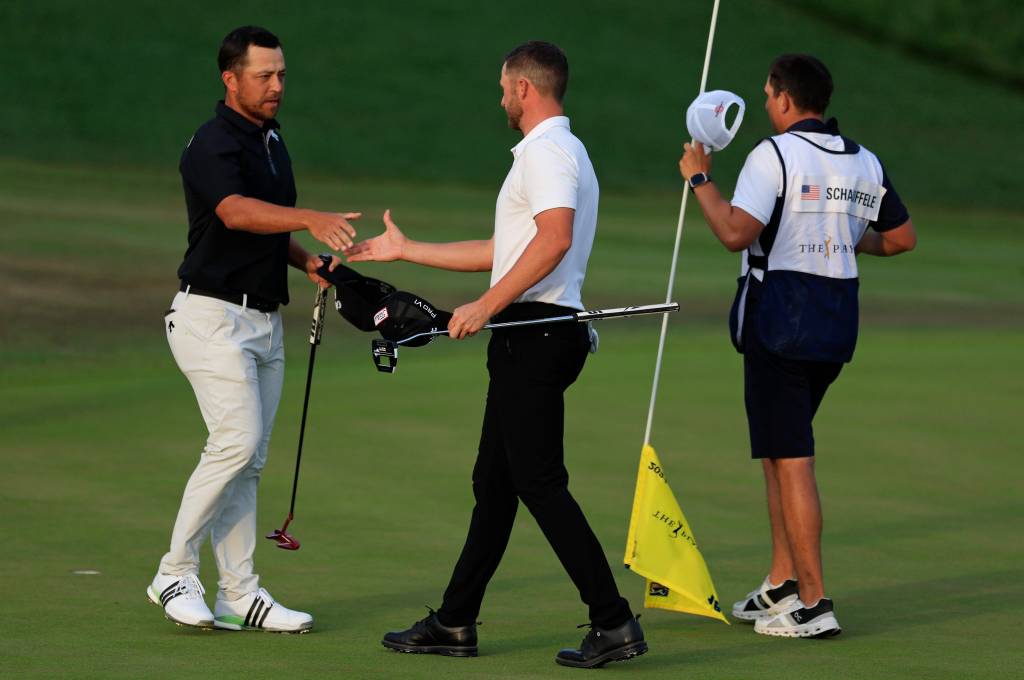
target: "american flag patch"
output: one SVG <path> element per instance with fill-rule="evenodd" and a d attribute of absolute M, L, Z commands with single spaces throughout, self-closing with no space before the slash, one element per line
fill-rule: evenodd
<path fill-rule="evenodd" d="M 816 201 L 820 199 L 820 186 L 815 184 L 809 185 L 805 184 L 801 186 L 801 200 L 814 200 Z"/>

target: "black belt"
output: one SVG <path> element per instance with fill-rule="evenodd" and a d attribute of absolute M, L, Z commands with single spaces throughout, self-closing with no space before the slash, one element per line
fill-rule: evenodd
<path fill-rule="evenodd" d="M 259 311 L 267 313 L 276 311 L 279 307 L 279 303 L 258 298 L 251 295 L 245 296 L 239 293 L 224 293 L 207 290 L 199 288 L 182 280 L 178 291 L 185 292 L 187 289 L 188 294 L 214 298 L 234 304 Z"/>

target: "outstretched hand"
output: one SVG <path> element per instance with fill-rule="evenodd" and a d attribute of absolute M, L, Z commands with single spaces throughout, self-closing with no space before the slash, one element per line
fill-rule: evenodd
<path fill-rule="evenodd" d="M 348 221 L 357 219 L 362 216 L 360 212 L 333 213 L 313 211 L 309 211 L 307 221 L 307 231 L 317 240 L 336 251 L 340 250 L 345 251 L 351 246 L 356 232 Z"/>
<path fill-rule="evenodd" d="M 388 262 L 402 259 L 406 242 L 405 236 L 391 218 L 390 208 L 383 215 L 385 230 L 381 235 L 359 242 L 347 249 L 346 254 L 349 262 L 372 261 Z"/>

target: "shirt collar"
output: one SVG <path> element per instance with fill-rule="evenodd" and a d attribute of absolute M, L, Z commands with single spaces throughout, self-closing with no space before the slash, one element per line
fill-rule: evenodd
<path fill-rule="evenodd" d="M 223 100 L 219 100 L 217 104 L 215 110 L 216 115 L 231 123 L 244 132 L 249 133 L 262 133 L 269 130 L 278 129 L 280 126 L 276 119 L 272 119 L 265 121 L 262 127 L 258 126 L 233 109 L 227 106 Z"/>
<path fill-rule="evenodd" d="M 529 142 L 535 139 L 554 127 L 563 127 L 570 130 L 570 122 L 568 117 L 563 116 L 553 116 L 542 121 L 538 124 L 516 145 L 510 150 L 517 159 Z"/>
<path fill-rule="evenodd" d="M 837 119 L 833 117 L 825 121 L 814 118 L 807 118 L 796 122 L 787 128 L 786 132 L 803 132 L 836 135 L 840 134 Z"/>

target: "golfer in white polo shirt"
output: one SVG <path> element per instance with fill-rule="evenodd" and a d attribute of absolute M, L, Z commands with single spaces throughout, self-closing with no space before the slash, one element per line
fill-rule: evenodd
<path fill-rule="evenodd" d="M 579 649 L 562 649 L 554 660 L 565 666 L 590 667 L 639 655 L 648 649 L 627 601 L 620 596 L 603 550 L 568 488 L 568 474 L 563 463 L 563 393 L 578 377 L 591 345 L 587 327 L 576 323 L 494 330 L 488 348 L 489 387 L 478 456 L 473 475 L 474 507 L 467 540 L 445 593 L 442 607 L 404 631 L 385 635 L 384 646 L 401 651 L 463 656 L 477 656 L 476 622 L 486 588 L 505 551 L 520 499 L 534 517 L 587 605 L 592 627 Z M 386 233 L 352 247 L 349 260 L 407 261 L 453 271 L 492 271 L 491 286 L 479 299 L 457 308 L 449 325 L 450 336 L 459 339 L 475 334 L 487 323 L 560 315 L 583 309 L 581 290 L 596 229 L 599 186 L 584 145 L 572 133 L 561 103 L 568 80 L 568 63 L 560 48 L 548 43 L 530 41 L 507 55 L 501 72 L 502 101 L 511 128 L 522 131 L 524 139 L 512 149 L 513 165 L 498 195 L 493 236 L 486 240 L 436 244 L 408 240 L 385 212 Z"/>

